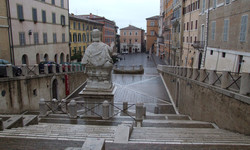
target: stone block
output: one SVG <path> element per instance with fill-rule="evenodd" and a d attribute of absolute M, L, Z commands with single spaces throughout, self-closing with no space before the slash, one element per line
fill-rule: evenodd
<path fill-rule="evenodd" d="M 12 65 L 11 64 L 7 64 L 6 68 L 6 72 L 7 76 L 8 77 L 12 78 L 13 76 L 13 72 Z"/>
<path fill-rule="evenodd" d="M 120 125 L 118 126 L 116 131 L 115 134 L 114 143 L 128 143 L 129 138 L 130 134 L 130 127 L 122 124 L 123 125 Z"/>
<path fill-rule="evenodd" d="M 22 70 L 22 74 L 25 76 L 29 75 L 28 74 L 28 69 L 26 64 L 22 64 L 21 68 Z"/>
<path fill-rule="evenodd" d="M 40 98 L 39 106 L 39 110 L 40 114 L 38 114 L 42 117 L 46 116 L 48 112 L 48 108 L 49 109 L 45 101 L 46 100 L 42 98 L 41 100 Z"/>
<path fill-rule="evenodd" d="M 82 147 L 82 150 L 105 150 L 105 140 L 100 138 L 87 138 Z"/>
<path fill-rule="evenodd" d="M 70 118 L 77 118 L 77 106 L 76 108 L 77 104 L 75 100 L 71 100 L 69 104 L 68 105 L 68 111 Z"/>
<path fill-rule="evenodd" d="M 248 73 L 242 73 L 241 76 L 241 81 L 240 90 L 240 94 L 245 95 L 249 95 L 250 93 L 250 74 Z"/>

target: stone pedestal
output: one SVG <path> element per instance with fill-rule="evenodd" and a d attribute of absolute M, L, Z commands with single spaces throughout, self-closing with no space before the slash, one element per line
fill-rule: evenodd
<path fill-rule="evenodd" d="M 116 89 L 117 88 L 113 85 L 111 89 L 106 90 L 88 89 L 86 88 L 82 90 L 79 94 L 84 102 L 85 111 L 83 111 L 87 113 L 83 114 L 81 114 L 85 117 L 99 117 L 103 116 L 103 102 L 106 101 L 109 103 L 109 116 L 112 116 L 114 112 L 114 107 L 112 106 L 114 103 L 114 96 Z"/>

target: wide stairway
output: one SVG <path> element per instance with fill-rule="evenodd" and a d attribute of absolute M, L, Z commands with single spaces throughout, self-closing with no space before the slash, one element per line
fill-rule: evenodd
<path fill-rule="evenodd" d="M 200 149 L 204 150 L 217 149 L 250 149 L 250 137 L 240 134 L 220 129 L 213 124 L 207 122 L 193 121 L 188 115 L 158 114 L 147 113 L 141 125 L 143 127 L 136 127 L 133 119 L 127 116 L 118 116 L 109 121 L 98 120 L 94 121 L 90 119 L 70 119 L 60 115 L 54 116 L 53 115 L 40 120 L 39 124 L 16 128 L 6 129 L 0 132 L 0 149 L 3 150 L 18 149 L 22 150 L 31 149 L 56 149 L 81 149 L 82 146 L 87 139 L 105 139 L 105 149 L 110 150 L 120 150 L 125 149 L 133 150 L 142 149 L 146 150 L 175 149 L 181 150 L 186 149 Z M 50 120 L 58 120 L 55 122 L 50 122 Z"/>

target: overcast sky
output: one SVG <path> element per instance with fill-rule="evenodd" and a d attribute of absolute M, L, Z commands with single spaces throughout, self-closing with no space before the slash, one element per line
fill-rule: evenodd
<path fill-rule="evenodd" d="M 145 18 L 151 17 L 157 15 L 159 15 L 160 4 L 160 0 L 70 0 L 69 3 L 69 12 L 78 15 L 91 13 L 96 15 L 103 16 L 108 19 L 111 20 L 115 21 L 117 26 L 120 28 L 122 28 L 126 27 L 130 24 L 140 28 L 143 28 L 146 32 L 146 22 Z"/>

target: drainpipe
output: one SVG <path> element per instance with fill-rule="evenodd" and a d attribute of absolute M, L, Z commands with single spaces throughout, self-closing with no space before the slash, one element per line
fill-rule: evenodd
<path fill-rule="evenodd" d="M 8 33 L 9 31 L 9 41 L 10 53 L 10 57 L 11 63 L 15 65 L 14 53 L 13 40 L 12 31 L 11 18 L 10 7 L 9 0 L 6 0 L 7 15 L 8 21 L 9 29 Z"/>
<path fill-rule="evenodd" d="M 207 50 L 208 41 L 209 31 L 209 20 L 210 6 L 210 0 L 208 0 L 208 9 L 206 23 L 206 32 L 205 37 L 204 52 L 204 59 L 202 65 L 203 69 L 205 67 L 205 63 Z"/>

